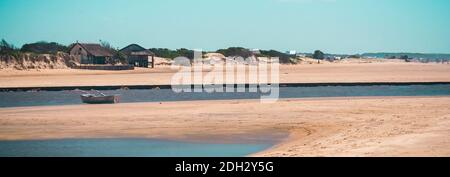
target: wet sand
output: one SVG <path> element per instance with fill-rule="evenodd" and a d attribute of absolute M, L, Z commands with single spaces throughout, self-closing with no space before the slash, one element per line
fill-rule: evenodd
<path fill-rule="evenodd" d="M 450 64 L 440 64 L 432 63 L 428 64 L 420 63 L 382 62 L 376 63 L 349 63 L 315 64 L 281 65 L 279 74 L 281 83 L 315 83 L 372 82 L 450 82 Z M 16 70 L 0 70 L 0 88 L 21 87 L 47 87 L 70 86 L 106 86 L 129 85 L 170 85 L 171 79 L 176 71 L 167 66 L 157 66 L 157 69 L 145 69 L 141 68 L 131 71 L 101 71 L 83 70 L 67 69 L 18 71 Z"/>
<path fill-rule="evenodd" d="M 450 97 L 371 97 L 369 98 L 332 98 L 310 99 L 286 99 L 270 104 L 262 104 L 257 100 L 199 101 L 151 103 L 139 103 L 108 105 L 86 105 L 4 108 L 0 108 L 0 140 L 77 138 L 136 137 L 191 141 L 229 142 L 238 140 L 247 142 L 281 138 L 281 142 L 272 148 L 253 156 L 450 156 L 450 101 Z"/>

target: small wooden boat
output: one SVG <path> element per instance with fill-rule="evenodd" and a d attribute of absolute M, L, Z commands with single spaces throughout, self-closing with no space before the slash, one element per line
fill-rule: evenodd
<path fill-rule="evenodd" d="M 81 97 L 81 99 L 83 103 L 94 104 L 112 104 L 119 103 L 120 97 L 120 95 L 111 95 L 99 94 L 101 95 L 93 94 L 82 94 Z"/>

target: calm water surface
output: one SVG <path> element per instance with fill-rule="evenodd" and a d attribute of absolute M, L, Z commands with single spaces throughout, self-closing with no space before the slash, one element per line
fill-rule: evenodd
<path fill-rule="evenodd" d="M 437 85 L 416 85 L 396 86 L 390 85 L 368 86 L 327 86 L 305 87 L 280 87 L 279 98 L 298 98 L 321 97 L 345 97 L 368 96 L 433 96 L 450 95 L 450 84 L 439 84 Z M 170 89 L 145 89 L 141 90 L 138 89 L 134 90 L 110 90 L 101 92 L 109 94 L 121 94 L 121 102 L 125 103 L 140 102 L 186 101 L 193 100 L 216 100 L 239 99 L 259 99 L 261 95 L 266 95 L 268 94 L 246 92 L 242 93 L 208 93 L 204 92 L 200 93 L 175 93 Z M 27 92 L 0 92 L 0 107 L 36 106 L 51 105 L 63 105 L 82 104 L 80 96 L 83 92 L 75 89 L 70 91 L 49 91 Z"/>
<path fill-rule="evenodd" d="M 14 141 L 0 141 L 0 157 L 237 157 L 244 156 L 264 150 L 272 146 L 270 143 L 246 144 L 220 144 L 198 143 L 193 143 L 148 139 L 62 139 L 60 140 L 36 140 Z"/>

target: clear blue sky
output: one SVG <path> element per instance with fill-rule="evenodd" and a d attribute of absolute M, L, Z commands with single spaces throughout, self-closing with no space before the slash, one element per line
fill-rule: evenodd
<path fill-rule="evenodd" d="M 395 52 L 450 53 L 450 0 L 444 0 L 0 0 L 0 38 L 3 38 L 19 47 L 24 44 L 43 40 L 69 44 L 78 40 L 82 42 L 97 42 L 101 39 L 109 42 L 115 47 L 123 47 L 131 43 L 137 43 L 147 48 L 160 47 L 176 49 L 183 47 L 193 49 L 213 50 L 231 46 L 241 46 L 250 48 L 286 50 L 296 50 L 300 52 L 311 52 L 317 48 L 329 53 Z"/>

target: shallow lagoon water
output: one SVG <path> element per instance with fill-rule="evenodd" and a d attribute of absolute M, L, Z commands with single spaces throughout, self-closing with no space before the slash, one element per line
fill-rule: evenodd
<path fill-rule="evenodd" d="M 279 98 L 299 98 L 322 97 L 345 97 L 368 96 L 435 96 L 450 95 L 450 84 L 437 84 L 433 85 L 383 85 L 361 86 L 324 86 L 302 87 L 280 87 Z M 258 99 L 263 95 L 268 95 L 263 93 L 257 93 L 247 92 L 239 93 L 235 92 L 229 93 L 224 92 L 220 93 L 216 92 L 212 93 L 203 92 L 199 93 L 175 93 L 170 89 L 136 89 L 132 90 L 107 90 L 102 92 L 109 94 L 121 94 L 121 103 L 146 102 L 181 101 L 202 100 L 219 100 L 242 99 Z M 65 105 L 82 104 L 80 96 L 83 92 L 78 90 L 68 90 L 64 91 L 49 91 L 27 92 L 0 92 L 0 107 L 38 106 L 51 105 Z"/>
<path fill-rule="evenodd" d="M 13 141 L 0 141 L 0 157 L 13 157 L 17 156 L 34 157 L 109 157 L 113 156 L 136 157 L 206 157 L 211 156 L 215 157 L 244 156 L 264 150 L 272 146 L 274 143 L 239 143 L 235 144 L 229 143 L 225 144 L 205 143 L 194 143 L 148 139 L 62 139 L 60 140 L 35 140 Z M 280 98 L 338 97 L 375 96 L 437 96 L 450 95 L 450 84 L 437 84 L 433 85 L 387 85 L 365 86 L 324 86 L 302 87 L 280 87 Z M 108 90 L 103 92 L 109 94 L 121 94 L 121 103 L 144 102 L 183 101 L 196 100 L 218 100 L 241 99 L 259 99 L 261 95 L 267 94 L 246 92 L 242 93 L 175 93 L 170 89 L 138 89 L 134 90 Z M 0 107 L 36 106 L 53 105 L 66 105 L 81 104 L 80 96 L 83 92 L 76 90 L 68 90 L 66 91 L 11 92 L 0 92 Z"/>
<path fill-rule="evenodd" d="M 0 157 L 237 157 L 244 156 L 264 150 L 272 146 L 272 143 L 240 144 L 224 144 L 202 143 L 194 143 L 149 139 L 130 139 L 121 138 L 117 139 L 71 139 L 49 140 L 31 140 L 9 141 L 0 141 Z"/>

